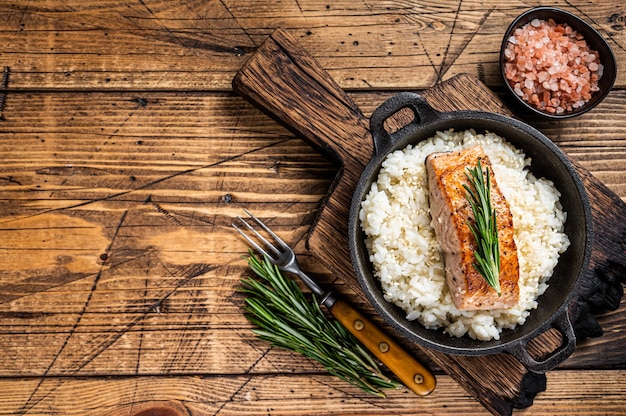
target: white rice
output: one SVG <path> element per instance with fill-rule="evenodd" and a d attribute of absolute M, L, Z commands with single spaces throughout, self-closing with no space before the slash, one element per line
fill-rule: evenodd
<path fill-rule="evenodd" d="M 444 328 L 445 332 L 456 337 L 468 336 L 483 341 L 499 338 L 503 329 L 511 329 L 524 323 L 531 310 L 537 308 L 537 298 L 546 291 L 548 280 L 559 258 L 569 245 L 569 240 L 564 231 L 566 216 L 559 201 L 560 194 L 549 180 L 536 178 L 526 168 L 531 162 L 523 153 L 494 133 L 477 134 L 472 130 L 458 132 L 437 132 L 435 136 L 416 145 L 389 154 L 362 205 L 360 213 L 361 226 L 367 236 L 366 243 L 376 276 L 380 280 L 385 299 L 403 309 L 408 320 L 417 320 L 427 328 Z M 483 311 L 459 311 L 455 306 L 445 282 L 443 256 L 430 223 L 427 172 L 425 166 L 425 156 L 434 152 L 450 151 L 479 144 L 490 158 L 498 185 L 509 203 L 513 219 L 515 241 L 517 246 L 520 270 L 520 301 L 512 308 Z"/>

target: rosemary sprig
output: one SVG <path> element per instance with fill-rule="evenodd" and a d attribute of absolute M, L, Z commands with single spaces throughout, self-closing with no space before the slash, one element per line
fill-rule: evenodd
<path fill-rule="evenodd" d="M 467 168 L 465 174 L 471 185 L 463 185 L 467 192 L 466 197 L 471 206 L 475 221 L 466 221 L 476 241 L 477 247 L 474 253 L 475 261 L 474 265 L 492 288 L 500 295 L 501 291 L 499 281 L 500 265 L 499 246 L 496 219 L 496 212 L 491 203 L 491 184 L 488 166 L 484 175 L 481 163 L 479 158 L 476 168 Z"/>
<path fill-rule="evenodd" d="M 382 389 L 396 389 L 402 387 L 399 382 L 385 376 L 371 356 L 347 330 L 337 321 L 326 317 L 313 294 L 310 302 L 294 281 L 285 277 L 278 268 L 264 259 L 260 260 L 251 252 L 247 260 L 250 267 L 261 280 L 250 278 L 241 280 L 244 285 L 241 291 L 247 294 L 245 309 L 247 319 L 258 327 L 252 330 L 258 337 L 278 347 L 299 353 L 322 364 L 328 372 L 376 396 L 386 397 Z"/>

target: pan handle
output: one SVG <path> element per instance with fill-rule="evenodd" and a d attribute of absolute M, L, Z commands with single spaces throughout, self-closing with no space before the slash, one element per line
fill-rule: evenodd
<path fill-rule="evenodd" d="M 576 339 L 572 324 L 569 318 L 568 308 L 563 308 L 556 316 L 552 323 L 552 328 L 557 329 L 563 337 L 563 342 L 556 350 L 549 354 L 546 358 L 538 360 L 532 357 L 527 349 L 527 343 L 522 344 L 512 348 L 507 351 L 514 356 L 529 370 L 536 373 L 544 373 L 552 369 L 562 362 L 574 351 L 576 344 Z"/>
<path fill-rule="evenodd" d="M 370 130 L 372 134 L 374 143 L 374 155 L 378 156 L 382 154 L 399 140 L 410 135 L 419 128 L 421 124 L 436 120 L 440 117 L 440 113 L 433 109 L 421 95 L 410 92 L 402 92 L 390 98 L 381 104 L 372 114 L 370 121 Z M 413 118 L 409 120 L 399 129 L 391 133 L 385 128 L 385 122 L 391 117 L 405 108 L 411 110 L 413 114 Z"/>

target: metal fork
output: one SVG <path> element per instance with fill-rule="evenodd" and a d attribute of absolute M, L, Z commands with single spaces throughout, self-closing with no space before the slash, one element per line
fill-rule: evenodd
<path fill-rule="evenodd" d="M 264 248 L 234 223 L 232 225 L 246 240 L 253 248 L 263 255 L 273 264 L 283 271 L 295 274 L 302 279 L 320 301 L 339 322 L 350 332 L 412 391 L 421 396 L 427 395 L 433 391 L 436 385 L 436 380 L 433 374 L 404 350 L 394 341 L 380 330 L 368 319 L 346 302 L 335 295 L 332 291 L 324 289 L 316 282 L 301 270 L 293 250 L 268 227 L 260 220 L 248 211 L 244 209 L 247 215 L 274 240 L 276 244 L 272 243 L 241 217 L 237 217 L 247 230 L 251 233 L 263 244 Z"/>
<path fill-rule="evenodd" d="M 231 225 L 246 239 L 249 244 L 262 254 L 273 264 L 283 271 L 296 274 L 307 286 L 320 301 L 320 303 L 330 309 L 337 300 L 332 291 L 326 291 L 316 282 L 305 273 L 304 273 L 299 265 L 295 254 L 292 249 L 267 226 L 244 208 L 245 212 L 263 229 L 274 239 L 278 247 L 271 243 L 246 221 L 240 216 L 237 217 L 243 225 L 259 239 L 274 255 L 271 255 L 251 238 L 238 227 L 234 224 Z"/>

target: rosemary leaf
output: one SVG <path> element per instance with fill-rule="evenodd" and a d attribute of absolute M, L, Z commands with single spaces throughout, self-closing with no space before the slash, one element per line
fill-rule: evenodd
<path fill-rule="evenodd" d="M 258 338 L 266 341 L 277 347 L 300 353 L 307 357 L 320 363 L 331 374 L 376 396 L 385 397 L 383 389 L 396 389 L 402 387 L 399 382 L 384 375 L 372 356 L 360 344 L 337 320 L 327 318 L 314 296 L 309 300 L 299 288 L 295 281 L 284 276 L 280 270 L 265 259 L 260 260 L 251 252 L 247 260 L 251 269 L 260 279 L 243 279 L 241 291 L 246 294 L 245 309 L 247 319 L 257 327 L 252 331 Z"/>
<path fill-rule="evenodd" d="M 479 158 L 476 168 L 468 168 L 465 174 L 471 186 L 463 185 L 467 192 L 466 197 L 471 207 L 474 217 L 474 221 L 466 221 L 476 241 L 477 246 L 474 253 L 475 261 L 474 265 L 490 286 L 501 296 L 501 291 L 499 282 L 500 266 L 499 244 L 497 231 L 496 212 L 491 203 L 491 184 L 488 166 L 484 172 Z"/>

